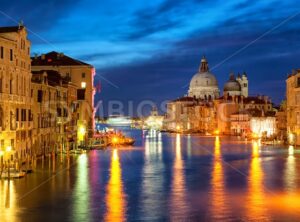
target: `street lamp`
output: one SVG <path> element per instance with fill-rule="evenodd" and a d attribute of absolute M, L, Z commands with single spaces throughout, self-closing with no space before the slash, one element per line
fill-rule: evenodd
<path fill-rule="evenodd" d="M 12 149 L 12 147 L 11 146 L 7 146 L 6 148 L 6 152 L 10 152 Z"/>

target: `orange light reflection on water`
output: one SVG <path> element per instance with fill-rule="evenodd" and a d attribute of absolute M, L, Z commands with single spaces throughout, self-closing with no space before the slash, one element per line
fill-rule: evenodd
<path fill-rule="evenodd" d="M 249 202 L 248 206 L 244 206 L 247 210 L 247 218 L 251 220 L 265 221 L 269 221 L 270 220 L 268 216 L 266 201 L 265 202 L 266 197 L 265 192 L 269 192 L 264 187 L 263 181 L 264 179 L 264 175 L 263 171 L 261 167 L 260 156 L 260 143 L 256 141 L 253 141 L 252 146 L 252 156 L 250 165 L 249 180 L 248 178 L 249 183 L 248 196 L 248 202 Z"/>
<path fill-rule="evenodd" d="M 172 220 L 180 220 L 186 218 L 187 218 L 187 208 L 188 208 L 186 200 L 185 179 L 183 169 L 184 166 L 183 163 L 181 151 L 181 135 L 176 133 L 175 159 L 174 160 L 173 166 L 173 170 L 172 191 L 171 203 L 172 209 Z"/>
<path fill-rule="evenodd" d="M 125 219 L 125 206 L 126 202 L 125 197 L 123 190 L 123 187 L 121 175 L 121 169 L 119 160 L 118 151 L 117 149 L 114 149 L 113 152 L 111 159 L 110 174 L 110 178 L 109 182 L 107 186 L 107 192 L 106 197 L 107 211 L 105 217 L 105 221 L 124 221 Z"/>
<path fill-rule="evenodd" d="M 13 180 L 2 180 L 4 181 L 0 181 L 1 185 L 0 186 L 0 213 L 0 221 L 16 221 L 16 215 L 19 209 L 16 203 L 16 198 L 15 181 Z"/>
<path fill-rule="evenodd" d="M 222 160 L 221 147 L 219 136 L 216 136 L 215 138 L 214 157 L 212 173 L 211 186 L 211 217 L 215 220 L 220 220 L 225 219 L 225 218 L 228 213 L 228 206 L 225 192 L 225 188 L 223 172 Z"/>

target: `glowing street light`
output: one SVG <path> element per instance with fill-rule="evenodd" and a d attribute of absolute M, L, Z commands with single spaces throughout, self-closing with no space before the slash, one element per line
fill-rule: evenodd
<path fill-rule="evenodd" d="M 11 146 L 7 146 L 6 148 L 6 152 L 10 152 L 12 149 L 12 147 Z"/>
<path fill-rule="evenodd" d="M 219 135 L 220 133 L 219 129 L 216 129 L 214 132 L 215 135 Z"/>
<path fill-rule="evenodd" d="M 115 135 L 112 139 L 112 143 L 115 144 L 117 144 L 119 142 L 119 138 L 116 136 Z"/>

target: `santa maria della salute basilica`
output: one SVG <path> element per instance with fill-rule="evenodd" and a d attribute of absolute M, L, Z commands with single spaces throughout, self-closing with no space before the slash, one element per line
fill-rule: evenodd
<path fill-rule="evenodd" d="M 232 72 L 229 76 L 229 78 L 224 84 L 223 91 L 220 92 L 218 81 L 215 75 L 209 70 L 209 66 L 206 58 L 202 57 L 200 66 L 197 73 L 192 77 L 187 95 L 168 102 L 166 117 L 164 121 L 164 127 L 169 131 L 193 133 L 194 132 L 198 133 L 213 134 L 215 131 L 221 134 L 246 136 L 254 132 L 260 135 L 265 134 L 269 137 L 275 133 L 276 121 L 272 101 L 266 96 L 259 95 L 255 96 L 249 96 L 248 89 L 249 85 L 247 76 L 245 72 L 236 76 Z"/>
<path fill-rule="evenodd" d="M 220 91 L 218 86 L 218 82 L 214 74 L 209 71 L 208 63 L 205 57 L 203 57 L 198 71 L 192 78 L 190 83 L 190 87 L 188 93 L 189 96 L 197 99 L 210 100 L 218 99 L 220 96 Z M 241 96 L 248 97 L 248 79 L 245 73 L 241 75 L 240 74 L 235 78 L 234 74 L 230 74 L 229 80 L 225 83 L 223 93 L 224 96 Z"/>

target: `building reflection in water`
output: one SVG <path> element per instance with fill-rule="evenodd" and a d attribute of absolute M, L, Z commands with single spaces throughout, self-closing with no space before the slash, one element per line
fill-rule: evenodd
<path fill-rule="evenodd" d="M 73 196 L 73 210 L 72 215 L 73 221 L 79 221 L 77 222 L 85 221 L 89 221 L 90 219 L 90 211 L 89 207 L 90 197 L 90 188 L 88 172 L 89 168 L 88 167 L 88 159 L 87 154 L 81 154 L 78 159 L 77 168 L 77 175 Z"/>
<path fill-rule="evenodd" d="M 105 221 L 125 221 L 125 211 L 126 201 L 125 196 L 123 191 L 122 176 L 121 168 L 119 158 L 118 150 L 114 149 L 112 153 L 111 159 L 110 172 L 110 178 L 107 186 L 106 197 L 106 205 L 107 207 L 105 217 Z"/>
<path fill-rule="evenodd" d="M 182 158 L 181 145 L 181 138 L 180 134 L 176 134 L 175 156 L 175 158 L 173 164 L 173 175 L 171 189 L 172 187 L 171 206 L 171 214 L 172 220 L 176 221 L 180 220 L 184 220 L 188 219 L 188 207 L 186 199 L 186 189 L 185 185 L 184 166 L 184 162 Z"/>
<path fill-rule="evenodd" d="M 253 141 L 252 146 L 252 154 L 251 159 L 249 176 L 248 183 L 248 199 L 245 207 L 247 210 L 247 218 L 251 220 L 260 221 L 267 221 L 269 220 L 267 212 L 267 206 L 265 200 L 266 196 L 264 194 L 266 190 L 264 190 L 264 183 L 263 185 L 264 176 L 260 161 L 260 141 Z"/>
<path fill-rule="evenodd" d="M 4 181 L 0 181 L 0 207 L 0 221 L 16 221 L 18 212 L 18 207 L 16 204 L 16 198 L 15 181 L 13 180 L 2 180 Z"/>
<path fill-rule="evenodd" d="M 162 142 L 161 133 L 153 132 L 149 132 L 149 135 L 146 136 L 145 143 L 144 161 L 145 161 L 142 174 L 143 178 L 142 184 L 141 205 L 140 211 L 141 219 L 153 221 L 161 219 L 161 218 L 167 209 L 164 209 L 166 199 L 162 198 L 164 191 L 164 165 L 162 161 Z"/>
<path fill-rule="evenodd" d="M 227 199 L 225 189 L 224 173 L 223 170 L 222 159 L 221 146 L 219 136 L 216 136 L 215 141 L 214 153 L 213 166 L 212 172 L 211 187 L 211 214 L 212 220 L 224 220 L 228 216 L 229 210 L 229 204 L 227 203 Z"/>
<path fill-rule="evenodd" d="M 190 158 L 192 153 L 192 145 L 191 136 L 189 133 L 187 136 L 187 154 L 188 158 Z"/>
<path fill-rule="evenodd" d="M 293 146 L 289 146 L 288 153 L 287 162 L 286 160 L 285 175 L 285 185 L 286 189 L 290 194 L 290 192 L 294 192 L 296 189 L 296 166 L 294 154 L 294 148 Z"/>

